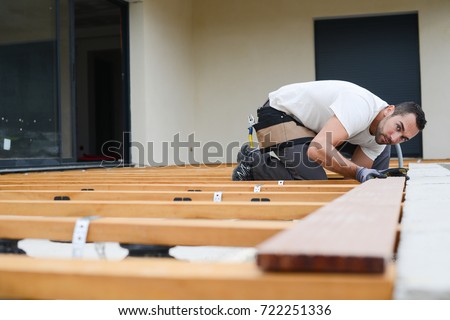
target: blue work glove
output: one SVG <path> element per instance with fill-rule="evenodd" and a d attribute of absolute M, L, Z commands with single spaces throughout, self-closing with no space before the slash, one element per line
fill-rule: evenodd
<path fill-rule="evenodd" d="M 362 183 L 370 179 L 377 178 L 387 178 L 387 175 L 375 169 L 370 169 L 362 167 L 358 167 L 355 179 Z"/>

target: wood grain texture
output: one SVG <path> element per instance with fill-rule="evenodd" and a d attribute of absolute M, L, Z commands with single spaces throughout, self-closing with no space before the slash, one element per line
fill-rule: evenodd
<path fill-rule="evenodd" d="M 156 245 L 218 246 L 253 247 L 279 232 L 291 226 L 293 222 L 285 221 L 213 220 L 191 219 L 143 219 L 121 218 L 99 218 L 91 221 L 87 237 L 87 242 L 107 242 L 111 241 L 123 243 L 132 243 Z M 0 216 L 0 239 L 22 239 L 29 238 L 62 241 L 71 241 L 77 218 L 59 217 L 4 216 Z"/>
<path fill-rule="evenodd" d="M 102 183 L 93 183 L 88 180 L 83 182 L 63 184 L 56 181 L 51 183 L 31 182 L 20 184 L 0 184 L 0 190 L 76 190 L 80 191 L 84 189 L 91 189 L 95 191 L 105 190 L 154 191 L 169 191 L 202 192 L 206 191 L 215 192 L 219 191 L 226 192 L 230 191 L 237 192 L 254 192 L 255 183 L 229 184 L 205 183 L 201 184 L 197 183 L 189 183 L 183 182 L 170 184 L 148 183 L 150 184 L 140 183 L 134 183 L 131 179 L 128 183 L 114 184 L 110 184 L 106 182 Z M 347 192 L 357 186 L 352 184 L 326 184 L 310 183 L 286 184 L 282 186 L 272 183 L 259 184 L 261 192 Z"/>
<path fill-rule="evenodd" d="M 75 221 L 79 217 L 96 215 L 103 217 L 91 222 L 87 240 L 92 242 L 115 241 L 125 243 L 172 245 L 201 245 L 254 246 L 293 225 L 293 221 L 274 221 L 300 219 L 321 208 L 337 196 L 359 187 L 359 183 L 350 180 L 322 181 L 286 181 L 280 186 L 277 181 L 230 181 L 231 167 L 214 167 L 200 166 L 189 168 L 168 167 L 164 168 L 129 168 L 0 175 L 0 215 L 0 237 L 11 238 L 31 237 L 67 241 L 71 239 Z M 286 299 L 391 299 L 396 268 L 390 263 L 382 274 L 287 272 L 266 272 L 254 264 L 203 264 L 161 259 L 136 259 L 128 258 L 123 261 L 103 261 L 35 259 L 19 256 L 0 255 L 0 298 L 15 299 Z M 223 191 L 223 203 L 213 203 L 210 199 L 216 191 Z M 253 198 L 271 197 L 271 203 L 249 202 Z M 172 197 L 191 197 L 192 201 L 174 203 Z M 72 201 L 53 201 L 53 196 L 70 196 Z M 341 228 L 343 216 L 337 213 L 337 227 Z M 253 188 L 261 184 L 261 192 L 255 193 Z M 383 187 L 376 187 L 373 193 L 378 194 Z M 248 219 L 252 220 L 227 220 L 223 219 Z"/>
<path fill-rule="evenodd" d="M 384 272 L 386 264 L 392 256 L 395 243 L 405 178 L 388 178 L 386 179 L 375 179 L 368 181 L 316 211 L 289 229 L 278 234 L 264 242 L 258 248 L 257 264 L 265 271 L 305 271 L 328 272 L 357 272 L 380 273 Z"/>
<path fill-rule="evenodd" d="M 70 180 L 75 181 L 88 179 L 105 181 L 105 179 L 121 183 L 125 179 L 132 179 L 135 181 L 143 181 L 150 183 L 153 181 L 164 180 L 169 182 L 174 181 L 173 176 L 177 177 L 176 181 L 184 181 L 188 180 L 192 182 L 197 181 L 201 183 L 204 182 L 220 181 L 223 183 L 253 183 L 249 181 L 236 182 L 231 180 L 231 176 L 232 170 L 224 170 L 223 168 L 209 169 L 201 168 L 193 169 L 181 168 L 170 170 L 159 167 L 160 168 L 147 168 L 143 169 L 135 168 L 126 170 L 118 168 L 114 169 L 102 169 L 74 170 L 59 172 L 55 171 L 51 172 L 37 172 L 21 174 L 16 174 L 0 175 L 0 182 L 17 181 L 44 181 L 61 180 L 59 181 Z M 337 180 L 329 183 L 359 184 L 356 180 Z M 285 181 L 291 183 L 296 183 L 300 181 Z M 262 181 L 256 181 L 257 184 Z M 277 184 L 277 181 L 272 182 Z"/>
<path fill-rule="evenodd" d="M 78 217 L 88 216 L 142 218 L 183 218 L 228 219 L 273 220 L 291 220 L 300 219 L 326 204 L 321 202 L 237 202 L 232 201 L 216 203 L 201 201 L 176 202 L 170 201 L 54 201 L 36 200 L 32 201 L 14 200 L 0 200 L 0 215 L 38 216 L 55 216 Z"/>
<path fill-rule="evenodd" d="M 391 299 L 395 271 L 392 266 L 382 275 L 273 273 L 263 272 L 253 264 L 233 264 L 193 263 L 163 259 L 127 259 L 123 261 L 55 260 L 45 259 L 34 259 L 22 256 L 0 255 L 0 298 L 7 299 L 162 299 L 258 299 L 266 300 L 279 299 L 287 300 L 322 299 Z"/>
<path fill-rule="evenodd" d="M 55 197 L 68 197 L 72 200 L 87 200 L 92 201 L 96 200 L 107 201 L 172 201 L 176 198 L 188 198 L 194 201 L 214 201 L 214 192 L 209 191 L 201 192 L 171 191 L 128 191 L 124 190 L 108 191 L 95 191 L 91 192 L 68 190 L 4 190 L 0 192 L 0 200 L 54 200 Z M 236 192 L 230 191 L 222 193 L 222 201 L 241 201 L 248 202 L 256 198 L 263 198 L 272 201 L 288 201 L 323 202 L 331 201 L 344 194 L 343 192 L 261 192 L 256 194 L 253 192 Z"/>

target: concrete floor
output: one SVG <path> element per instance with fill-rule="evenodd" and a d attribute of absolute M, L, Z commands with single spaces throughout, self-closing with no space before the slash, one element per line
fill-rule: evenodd
<path fill-rule="evenodd" d="M 405 200 L 401 225 L 401 239 L 399 245 L 397 259 L 397 276 L 394 294 L 394 299 L 450 299 L 450 176 L 449 163 L 443 166 L 438 164 L 410 164 L 409 175 L 411 179 L 407 183 Z"/>

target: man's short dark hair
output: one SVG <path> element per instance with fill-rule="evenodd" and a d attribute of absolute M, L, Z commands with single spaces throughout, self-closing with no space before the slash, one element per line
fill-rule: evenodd
<path fill-rule="evenodd" d="M 425 115 L 420 105 L 414 102 L 410 101 L 411 102 L 403 102 L 396 105 L 395 104 L 395 109 L 392 115 L 392 116 L 399 115 L 403 115 L 411 113 L 415 114 L 416 118 L 416 123 L 417 127 L 419 130 L 423 130 L 427 122 L 426 118 L 425 120 Z"/>

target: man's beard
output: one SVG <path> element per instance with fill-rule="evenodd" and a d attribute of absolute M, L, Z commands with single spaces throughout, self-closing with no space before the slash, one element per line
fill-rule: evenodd
<path fill-rule="evenodd" d="M 377 144 L 383 145 L 391 144 L 390 141 L 390 140 L 383 132 L 383 128 L 387 118 L 383 118 L 385 119 L 381 120 L 376 129 L 375 136 L 375 140 Z"/>
<path fill-rule="evenodd" d="M 380 122 L 380 124 L 377 128 L 375 135 L 375 139 L 376 143 L 381 145 L 382 144 L 389 144 L 389 139 L 382 133 L 381 124 Z"/>

